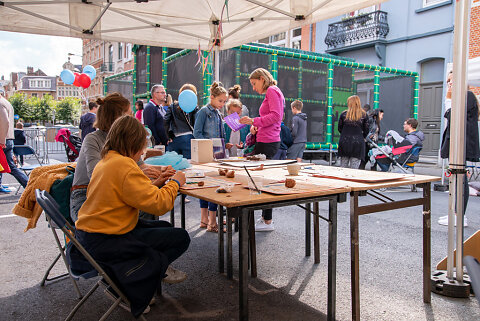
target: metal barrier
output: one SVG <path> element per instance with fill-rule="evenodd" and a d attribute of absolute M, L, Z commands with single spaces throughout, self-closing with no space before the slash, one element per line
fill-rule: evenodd
<path fill-rule="evenodd" d="M 65 150 L 63 142 L 56 142 L 55 137 L 58 131 L 63 128 L 67 128 L 72 134 L 77 135 L 79 131 L 79 127 L 69 126 L 57 126 L 50 127 L 40 126 L 36 126 L 28 127 L 24 128 L 24 132 L 26 137 L 26 144 L 32 147 L 43 164 L 49 164 L 49 155 L 56 154 L 65 154 Z"/>

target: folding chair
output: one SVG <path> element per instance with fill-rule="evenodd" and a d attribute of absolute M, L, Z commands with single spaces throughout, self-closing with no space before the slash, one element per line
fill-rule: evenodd
<path fill-rule="evenodd" d="M 34 156 L 38 163 L 39 164 L 29 165 L 22 165 L 22 166 L 18 168 L 24 171 L 25 175 L 29 176 L 32 170 L 40 166 L 43 166 L 35 151 L 31 146 L 27 145 L 16 145 L 13 147 L 13 151 L 15 155 L 23 156 L 32 155 Z M 17 189 L 15 195 L 17 195 L 19 191 L 22 186 L 20 185 Z"/>
<path fill-rule="evenodd" d="M 419 146 L 415 146 L 411 148 L 409 152 L 407 152 L 406 158 L 401 162 L 400 166 L 408 170 L 411 170 L 412 174 L 414 174 L 414 167 L 417 161 L 419 155 L 423 147 Z M 413 185 L 412 184 L 411 189 L 412 192 L 417 192 L 416 185 Z M 416 161 L 411 161 L 412 159 Z"/>
<path fill-rule="evenodd" d="M 105 287 L 109 286 L 118 294 L 118 298 L 115 301 L 103 315 L 99 320 L 101 321 L 105 320 L 120 303 L 124 303 L 129 307 L 129 302 L 124 294 L 100 266 L 78 241 L 75 237 L 74 233 L 75 229 L 65 219 L 59 211 L 59 206 L 48 192 L 37 189 L 35 193 L 37 201 L 44 211 L 51 228 L 57 227 L 61 229 L 64 234 L 82 254 L 94 269 L 81 275 L 75 275 L 71 268 L 69 267 L 65 252 L 61 250 L 60 253 L 66 265 L 68 266 L 70 275 L 73 279 L 86 278 L 84 279 L 100 276 L 101 277 L 82 299 L 74 307 L 65 320 L 71 320 L 77 311 L 84 303 L 96 290 L 101 285 Z M 57 237 L 57 247 L 58 245 L 60 250 L 62 247 Z M 146 320 L 142 314 L 139 319 Z"/>

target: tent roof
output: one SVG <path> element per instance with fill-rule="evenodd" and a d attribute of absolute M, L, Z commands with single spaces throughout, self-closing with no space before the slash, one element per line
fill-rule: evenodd
<path fill-rule="evenodd" d="M 108 0 L 4 0 L 0 0 L 0 30 L 38 34 L 98 39 L 149 45 L 208 50 L 212 47 L 213 41 L 217 38 L 219 27 L 221 27 L 221 50 L 257 40 L 284 31 L 333 17 L 385 1 L 386 0 L 232 0 Z"/>

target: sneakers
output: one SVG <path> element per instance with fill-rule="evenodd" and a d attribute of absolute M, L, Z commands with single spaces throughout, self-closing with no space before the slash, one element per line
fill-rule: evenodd
<path fill-rule="evenodd" d="M 186 280 L 187 276 L 188 275 L 184 272 L 174 268 L 170 265 L 169 265 L 165 273 L 167 275 L 162 281 L 169 284 L 174 284 L 182 282 Z"/>
<path fill-rule="evenodd" d="M 265 232 L 274 231 L 275 229 L 273 220 L 270 224 L 266 224 L 263 218 L 261 217 L 262 218 L 258 219 L 255 225 L 255 231 L 258 232 Z"/>
<path fill-rule="evenodd" d="M 118 298 L 118 295 L 109 287 L 105 289 L 104 292 L 107 296 L 107 297 L 115 302 Z M 120 307 L 127 311 L 131 313 L 131 309 L 130 308 L 125 302 L 121 301 L 119 304 Z M 143 314 L 146 314 L 150 312 L 150 306 L 147 306 L 143 312 Z M 152 298 L 152 299 L 149 304 L 151 305 L 155 303 L 155 298 Z"/>
<path fill-rule="evenodd" d="M 0 186 L 0 193 L 8 193 L 12 192 L 7 186 L 1 185 Z"/>
<path fill-rule="evenodd" d="M 438 223 L 438 224 L 446 226 L 448 226 L 448 216 L 443 216 L 439 218 Z M 466 227 L 468 227 L 468 223 L 467 218 L 468 217 L 464 216 L 464 222 L 463 226 Z M 456 226 L 456 216 L 455 219 L 454 226 Z"/>

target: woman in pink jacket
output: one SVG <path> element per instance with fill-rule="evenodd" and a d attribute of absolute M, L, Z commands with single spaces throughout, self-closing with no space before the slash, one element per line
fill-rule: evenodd
<path fill-rule="evenodd" d="M 273 78 L 269 71 L 263 68 L 259 68 L 251 73 L 249 77 L 253 90 L 260 94 L 265 94 L 265 98 L 259 109 L 259 117 L 252 118 L 245 116 L 240 119 L 240 123 L 255 126 L 258 130 L 256 136 L 255 154 L 265 154 L 267 159 L 272 159 L 280 147 L 280 138 L 281 124 L 284 111 L 285 101 L 284 96 L 280 89 L 276 86 L 277 82 Z M 273 231 L 274 227 L 272 219 L 272 209 L 262 211 L 262 217 L 256 222 L 256 231 Z"/>

